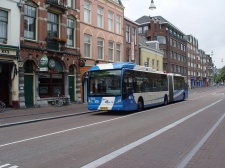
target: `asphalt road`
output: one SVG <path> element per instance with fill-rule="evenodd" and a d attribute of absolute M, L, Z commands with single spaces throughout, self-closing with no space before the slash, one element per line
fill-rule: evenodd
<path fill-rule="evenodd" d="M 91 168 L 96 167 L 115 168 L 119 167 L 128 168 L 149 168 L 194 167 L 199 168 L 204 167 L 221 168 L 225 167 L 225 161 L 224 157 L 225 149 L 225 87 L 210 87 L 212 88 L 195 89 L 190 91 L 189 98 L 185 101 L 149 109 L 142 112 L 136 113 L 101 112 L 87 113 L 79 115 L 13 126 L 0 128 L 0 168 L 73 168 L 84 167 Z"/>

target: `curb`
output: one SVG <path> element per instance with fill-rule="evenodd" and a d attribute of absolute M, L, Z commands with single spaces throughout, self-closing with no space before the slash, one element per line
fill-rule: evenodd
<path fill-rule="evenodd" d="M 53 117 L 43 118 L 32 120 L 23 121 L 19 122 L 9 123 L 0 125 L 0 128 L 8 127 L 13 126 L 25 124 L 37 122 L 50 120 L 55 119 L 63 118 L 67 117 L 80 115 L 85 114 L 91 113 L 93 112 L 97 112 L 95 111 L 85 111 L 87 112 L 83 112 L 71 114 L 56 116 Z"/>

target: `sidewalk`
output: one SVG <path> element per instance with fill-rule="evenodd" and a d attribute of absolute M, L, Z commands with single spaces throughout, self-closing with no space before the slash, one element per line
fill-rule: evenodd
<path fill-rule="evenodd" d="M 66 117 L 76 115 L 82 114 L 90 112 L 89 110 L 88 112 L 87 104 L 85 103 L 81 104 L 72 104 L 69 106 L 64 106 L 58 107 L 53 105 L 46 106 L 48 107 L 34 108 L 18 109 L 6 108 L 4 112 L 0 113 L 0 128 L 3 127 L 15 125 L 40 121 L 53 119 L 58 118 Z"/>

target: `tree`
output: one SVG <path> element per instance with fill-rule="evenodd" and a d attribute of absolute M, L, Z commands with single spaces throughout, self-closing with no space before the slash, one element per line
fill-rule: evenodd
<path fill-rule="evenodd" d="M 221 70 L 219 75 L 220 81 L 224 82 L 225 80 L 225 65 Z"/>

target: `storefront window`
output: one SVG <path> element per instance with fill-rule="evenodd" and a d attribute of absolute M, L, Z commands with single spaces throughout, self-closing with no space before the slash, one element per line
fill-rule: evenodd
<path fill-rule="evenodd" d="M 63 78 L 64 78 L 63 74 L 59 73 L 43 73 L 39 74 L 39 93 L 40 97 L 54 97 L 58 95 L 58 94 L 62 95 L 64 94 L 63 85 Z"/>

